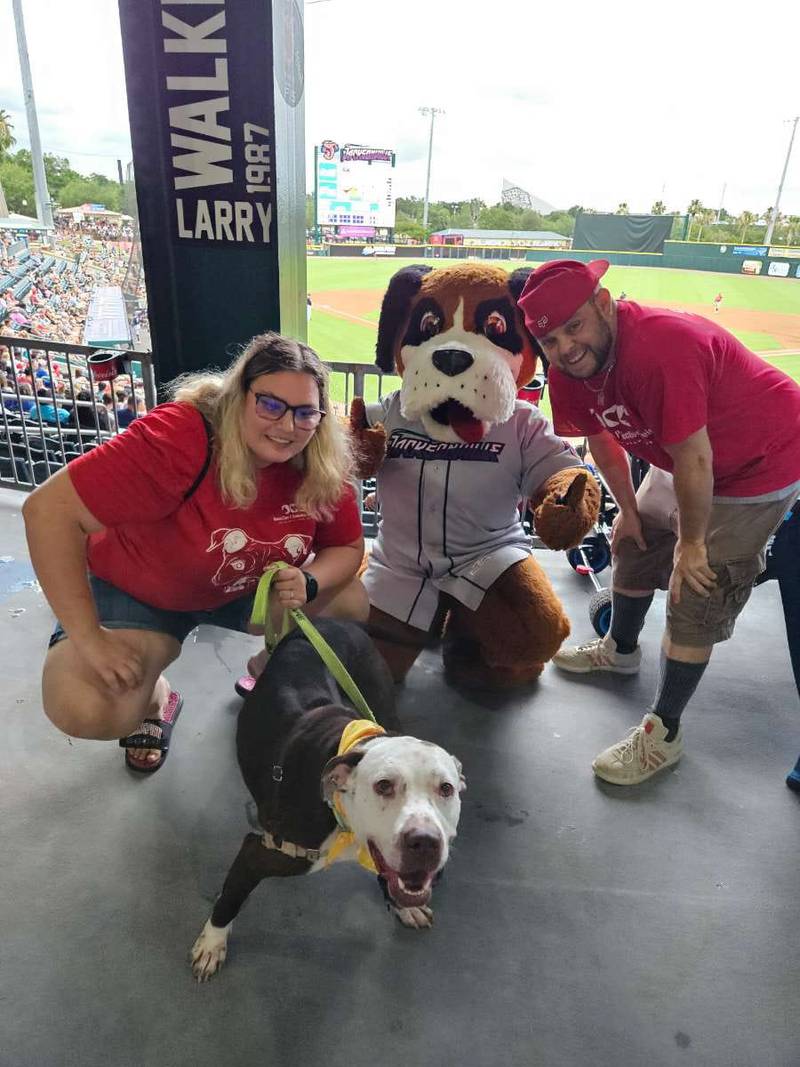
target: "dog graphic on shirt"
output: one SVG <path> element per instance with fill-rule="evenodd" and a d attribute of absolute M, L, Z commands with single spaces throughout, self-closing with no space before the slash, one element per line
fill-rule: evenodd
<path fill-rule="evenodd" d="M 240 528 L 221 528 L 213 531 L 207 553 L 221 548 L 222 561 L 211 582 L 216 587 L 222 587 L 226 594 L 239 593 L 256 584 L 269 564 L 280 559 L 295 566 L 307 556 L 311 543 L 310 537 L 293 533 L 276 542 L 263 542 L 253 538 Z"/>

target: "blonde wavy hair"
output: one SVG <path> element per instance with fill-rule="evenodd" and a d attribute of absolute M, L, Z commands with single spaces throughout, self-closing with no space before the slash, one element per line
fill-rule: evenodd
<path fill-rule="evenodd" d="M 211 425 L 220 488 L 225 502 L 241 508 L 249 508 L 257 498 L 256 468 L 242 433 L 244 408 L 250 384 L 261 375 L 289 371 L 309 374 L 317 384 L 319 391 L 319 407 L 326 415 L 301 453 L 287 461 L 304 473 L 294 501 L 314 518 L 324 520 L 330 516 L 346 481 L 353 475 L 349 436 L 331 408 L 328 383 L 328 370 L 314 351 L 303 343 L 270 332 L 254 337 L 227 370 L 184 374 L 170 383 L 169 394 L 173 400 L 188 403 L 198 409 Z"/>

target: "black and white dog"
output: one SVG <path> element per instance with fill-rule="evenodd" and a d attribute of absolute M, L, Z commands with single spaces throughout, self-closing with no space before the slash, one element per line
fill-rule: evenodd
<path fill-rule="evenodd" d="M 429 905 L 434 880 L 447 861 L 460 813 L 460 793 L 465 787 L 459 761 L 437 745 L 407 736 L 380 733 L 362 718 L 341 691 L 313 646 L 297 631 L 281 642 L 240 712 L 237 736 L 238 759 L 244 780 L 256 802 L 263 834 L 248 833 L 228 874 L 221 895 L 191 951 L 192 970 L 199 982 L 210 978 L 224 962 L 232 922 L 252 890 L 263 878 L 292 876 L 323 870 L 333 862 L 358 861 L 376 873 L 392 911 L 404 925 L 418 929 L 432 925 L 432 911 Z M 390 731 L 397 729 L 393 684 L 388 668 L 365 632 L 355 623 L 321 619 L 316 626 L 335 651 L 383 727 Z M 342 755 L 342 738 L 357 740 Z"/>

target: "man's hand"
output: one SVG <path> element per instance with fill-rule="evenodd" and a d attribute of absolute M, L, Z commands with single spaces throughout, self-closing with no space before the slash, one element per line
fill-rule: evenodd
<path fill-rule="evenodd" d="M 611 542 L 612 556 L 618 553 L 621 541 L 627 538 L 633 539 L 638 548 L 645 552 L 647 545 L 642 533 L 641 519 L 637 510 L 620 510 L 612 523 Z"/>
<path fill-rule="evenodd" d="M 716 585 L 716 575 L 708 563 L 706 542 L 693 542 L 679 539 L 675 547 L 673 572 L 670 580 L 669 591 L 672 601 L 677 604 L 680 600 L 682 586 L 684 582 L 697 594 L 708 598 Z"/>
<path fill-rule="evenodd" d="M 113 693 L 121 695 L 140 686 L 144 679 L 144 669 L 142 659 L 138 651 L 115 631 L 99 627 L 89 635 L 76 639 L 72 638 L 75 649 Z"/>
<path fill-rule="evenodd" d="M 305 575 L 301 569 L 289 566 L 278 571 L 273 579 L 270 595 L 281 608 L 290 609 L 299 608 L 307 602 Z"/>

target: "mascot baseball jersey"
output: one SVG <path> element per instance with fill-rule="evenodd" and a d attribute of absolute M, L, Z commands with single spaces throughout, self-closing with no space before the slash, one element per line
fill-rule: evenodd
<path fill-rule="evenodd" d="M 436 612 L 440 591 L 449 594 L 474 611 L 480 604 L 485 592 L 508 567 L 531 554 L 515 501 L 533 496 L 550 476 L 563 469 L 582 466 L 576 451 L 565 441 L 555 436 L 545 417 L 527 402 L 517 401 L 511 419 L 493 427 L 479 443 L 436 441 L 424 431 L 421 422 L 405 420 L 400 411 L 400 396 L 397 392 L 366 408 L 370 425 L 382 421 L 387 435 L 387 454 L 378 474 L 378 505 L 382 516 L 378 535 L 363 578 L 373 606 L 419 629 L 429 629 Z"/>

